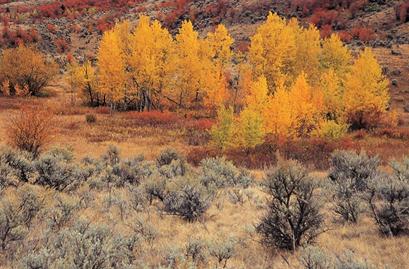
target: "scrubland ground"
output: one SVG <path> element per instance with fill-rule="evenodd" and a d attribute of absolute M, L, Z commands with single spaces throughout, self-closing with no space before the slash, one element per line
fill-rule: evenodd
<path fill-rule="evenodd" d="M 126 187 L 96 189 L 86 185 L 66 194 L 42 187 L 34 187 L 48 210 L 58 208 L 58 203 L 78 205 L 67 223 L 72 226 L 78 220 L 84 220 L 92 225 L 106 225 L 110 235 L 120 235 L 128 238 L 137 230 L 138 235 L 142 238 L 135 250 L 138 263 L 155 268 L 160 266 L 178 268 L 189 268 L 190 261 L 187 252 L 188 241 L 197 240 L 209 246 L 204 258 L 195 264 L 200 268 L 303 268 L 300 262 L 300 251 L 295 252 L 272 250 L 263 246 L 254 228 L 266 211 L 267 196 L 259 185 L 264 176 L 263 163 L 251 172 L 257 182 L 252 187 L 245 189 L 238 187 L 227 188 L 219 191 L 205 215 L 195 222 L 189 222 L 179 217 L 165 214 L 157 200 L 141 209 L 133 209 L 133 191 Z M 202 156 L 194 156 L 195 152 L 202 153 L 214 152 L 201 150 L 207 147 L 206 129 L 211 123 L 188 116 L 176 116 L 171 113 L 159 116 L 148 113 L 144 116 L 130 112 L 118 112 L 112 113 L 106 108 L 86 108 L 77 103 L 73 106 L 71 96 L 64 92 L 64 83 L 48 88 L 49 97 L 21 99 L 13 98 L 0 98 L 0 143 L 5 144 L 5 127 L 10 116 L 18 112 L 19 108 L 35 105 L 50 107 L 56 115 L 56 129 L 53 142 L 48 147 L 61 147 L 71 149 L 77 161 L 86 156 L 100 157 L 112 143 L 119 148 L 123 159 L 142 154 L 149 160 L 154 160 L 165 148 L 173 148 L 183 155 L 198 158 L 205 158 L 206 154 Z M 409 268 L 409 238 L 405 236 L 390 238 L 381 235 L 368 211 L 356 224 L 344 224 L 333 221 L 330 197 L 329 196 L 322 210 L 326 217 L 326 226 L 328 230 L 317 238 L 316 244 L 323 249 L 338 256 L 350 250 L 363 263 L 371 264 L 377 268 Z M 379 154 L 385 163 L 392 158 L 399 159 L 408 153 L 408 138 L 405 134 L 406 127 L 402 126 L 395 135 L 390 132 L 366 133 L 360 132 L 350 134 L 345 140 L 334 142 L 336 148 L 364 149 L 373 154 Z M 292 155 L 310 164 L 312 175 L 320 181 L 327 181 L 327 171 L 314 168 L 314 164 L 328 157 L 329 152 L 319 152 L 319 148 L 310 147 L 305 144 L 298 144 L 301 149 L 293 148 L 300 153 Z M 34 242 L 48 236 L 47 212 L 33 220 L 25 242 Z M 1 260 L 3 268 L 24 267 L 18 262 L 26 253 L 10 251 L 14 247 L 12 242 L 10 249 L 3 252 Z M 234 152 L 229 155 L 235 162 L 235 155 L 240 154 L 257 158 L 257 153 Z M 9 188 L 2 195 L 15 197 L 19 189 Z M 34 258 L 38 246 L 28 243 L 32 252 L 26 258 Z M 89 124 L 86 120 L 86 114 L 96 115 L 96 122 Z M 190 133 L 191 127 L 195 128 L 199 125 L 206 125 L 199 133 Z M 216 256 L 227 249 L 226 260 Z M 314 154 L 323 154 L 314 159 Z M 230 239 L 233 247 L 229 250 Z M 202 139 L 192 139 L 197 135 Z M 276 156 L 273 151 L 269 156 Z"/>

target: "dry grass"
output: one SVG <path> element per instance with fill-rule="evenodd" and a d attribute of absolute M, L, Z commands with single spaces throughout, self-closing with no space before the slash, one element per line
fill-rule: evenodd
<path fill-rule="evenodd" d="M 159 237 L 152 245 L 144 243 L 141 253 L 147 263 L 154 264 L 171 248 L 178 248 L 183 250 L 189 238 L 193 235 L 208 241 L 215 237 L 225 237 L 234 236 L 240 241 L 236 256 L 228 262 L 228 268 L 277 268 L 281 269 L 300 268 L 296 253 L 272 253 L 259 244 L 259 239 L 254 233 L 254 226 L 259 220 L 264 211 L 265 196 L 257 186 L 249 190 L 249 195 L 244 204 L 232 204 L 226 193 L 219 196 L 208 211 L 203 222 L 188 223 L 177 217 L 164 215 L 153 205 L 149 210 L 135 214 L 132 210 L 125 217 L 124 222 L 118 221 L 121 217 L 118 209 L 113 207 L 107 211 L 100 210 L 108 193 L 89 190 L 85 186 L 76 193 L 89 193 L 92 197 L 91 206 L 79 212 L 78 216 L 84 217 L 98 223 L 107 223 L 113 230 L 126 234 L 130 229 L 125 223 L 138 216 L 146 220 L 159 230 Z M 173 128 L 163 127 L 142 126 L 135 123 L 132 117 L 124 113 L 109 114 L 104 110 L 70 106 L 66 96 L 57 95 L 47 99 L 18 99 L 0 98 L 0 144 L 4 143 L 5 132 L 4 127 L 9 117 L 16 114 L 21 107 L 36 103 L 50 103 L 64 112 L 56 112 L 57 134 L 53 146 L 72 148 L 78 159 L 87 156 L 97 157 L 104 153 L 109 143 L 118 146 L 123 157 L 143 154 L 149 159 L 154 159 L 162 149 L 171 147 L 186 155 L 190 151 L 197 147 L 188 145 L 185 138 L 185 127 L 178 125 Z M 318 245 L 337 255 L 348 249 L 379 267 L 388 265 L 392 268 L 409 268 L 409 239 L 405 237 L 391 239 L 380 236 L 375 225 L 369 217 L 365 217 L 355 226 L 332 224 L 332 229 L 318 238 Z M 404 139 L 392 139 L 364 134 L 360 139 L 351 140 L 351 143 L 357 143 L 372 153 L 378 153 L 387 159 L 398 158 L 409 153 L 408 141 Z M 85 116 L 88 112 L 96 115 L 97 121 L 92 124 L 86 123 Z M 43 227 L 39 223 L 37 227 L 29 236 L 36 236 L 43 233 Z M 113 193 L 127 200 L 126 191 L 117 188 Z M 45 191 L 46 200 L 53 204 L 53 191 Z M 217 265 L 214 258 L 210 258 L 206 268 L 213 268 Z M 262 179 L 263 171 L 255 171 L 256 178 Z M 314 175 L 321 177 L 325 176 L 325 172 L 317 171 Z"/>

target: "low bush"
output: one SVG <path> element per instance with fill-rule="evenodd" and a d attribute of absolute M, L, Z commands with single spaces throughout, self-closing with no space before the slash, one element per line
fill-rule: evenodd
<path fill-rule="evenodd" d="M 376 177 L 378 173 L 379 159 L 376 157 L 370 157 L 364 152 L 357 154 L 356 152 L 348 151 L 335 151 L 331 157 L 331 165 L 329 177 L 331 181 L 334 192 L 334 212 L 343 220 L 349 222 L 356 223 L 360 215 L 364 209 L 364 204 L 363 195 L 366 191 L 369 183 Z"/>
<path fill-rule="evenodd" d="M 87 221 L 79 220 L 71 227 L 68 227 L 57 233 L 52 233 L 48 235 L 47 243 L 41 248 L 33 254 L 23 259 L 23 268 L 28 268 L 30 264 L 35 263 L 41 268 L 59 268 L 62 266 L 72 268 L 87 268 L 92 265 L 101 268 L 125 268 L 132 265 L 135 258 L 133 252 L 137 245 L 137 241 L 133 236 L 127 237 L 118 236 L 112 234 L 109 228 L 103 225 L 91 224 Z"/>
<path fill-rule="evenodd" d="M 6 133 L 8 144 L 18 149 L 29 152 L 35 157 L 37 157 L 43 149 L 52 139 L 54 132 L 54 121 L 53 114 L 49 111 L 45 109 L 35 108 L 22 108 L 17 115 L 11 116 L 6 126 Z"/>
<path fill-rule="evenodd" d="M 185 254 L 188 259 L 191 259 L 194 264 L 204 263 L 207 259 L 207 246 L 205 242 L 199 239 L 195 238 L 190 238 L 187 243 L 185 247 Z"/>
<path fill-rule="evenodd" d="M 66 190 L 68 187 L 72 188 L 84 181 L 85 181 L 85 176 L 83 173 L 82 169 L 78 167 L 78 165 L 74 163 L 73 156 L 71 152 L 66 150 L 60 149 L 55 149 L 40 156 L 40 158 L 34 163 L 38 176 L 35 181 L 35 183 L 43 186 L 49 187 L 61 191 Z"/>
<path fill-rule="evenodd" d="M 301 265 L 306 269 L 363 269 L 374 269 L 375 267 L 365 260 L 359 258 L 351 252 L 347 251 L 343 253 L 335 255 L 317 247 L 309 246 L 302 250 L 300 258 Z"/>
<path fill-rule="evenodd" d="M 227 262 L 232 258 L 233 258 L 236 253 L 237 241 L 236 239 L 231 237 L 226 240 L 219 239 L 214 241 L 210 242 L 209 247 L 209 251 L 210 255 L 216 258 L 219 266 L 222 266 L 222 268 L 226 268 L 227 266 Z"/>
<path fill-rule="evenodd" d="M 87 114 L 85 117 L 87 123 L 95 123 L 97 120 L 97 118 L 95 114 Z"/>
<path fill-rule="evenodd" d="M 405 159 L 401 163 L 395 162 L 391 164 L 395 174 L 388 176 L 381 176 L 371 182 L 372 183 L 369 188 L 370 190 L 369 202 L 373 217 L 379 228 L 382 233 L 388 236 L 396 236 L 404 234 L 409 235 L 409 159 Z"/>
<path fill-rule="evenodd" d="M 39 95 L 40 93 L 58 73 L 58 69 L 56 64 L 46 59 L 45 55 L 34 49 L 23 46 L 18 46 L 20 47 L 3 50 L 2 54 L 0 57 L 0 82 L 2 83 L 7 80 L 9 83 L 10 91 L 11 95 L 18 95 L 20 90 L 26 87 L 28 95 Z"/>
<path fill-rule="evenodd" d="M 26 236 L 27 230 L 20 216 L 18 208 L 18 204 L 14 203 L 8 198 L 3 198 L 0 204 L 0 245 L 2 251 L 6 250 L 9 245 L 14 242 L 22 240 Z"/>
<path fill-rule="evenodd" d="M 32 160 L 30 155 L 25 152 L 21 152 L 6 147 L 0 149 L 0 190 L 1 190 L 9 186 L 17 186 L 21 182 L 29 182 L 29 180 L 33 178 L 34 174 L 34 168 L 32 164 Z"/>
<path fill-rule="evenodd" d="M 200 179 L 202 185 L 209 189 L 216 188 L 223 188 L 228 187 L 239 186 L 247 188 L 251 185 L 253 180 L 248 171 L 243 169 L 239 169 L 231 162 L 223 158 L 211 158 L 203 160 L 200 164 L 201 168 Z"/>
<path fill-rule="evenodd" d="M 190 222 L 197 220 L 202 217 L 209 207 L 212 197 L 207 191 L 199 186 L 191 185 L 185 185 L 182 189 L 174 191 L 170 191 L 166 196 L 163 202 L 165 211 L 171 214 L 177 215 Z"/>
<path fill-rule="evenodd" d="M 71 197 L 64 194 L 56 194 L 54 197 L 55 203 L 45 214 L 49 228 L 54 231 L 59 231 L 64 227 L 70 222 L 71 222 L 75 211 L 79 209 L 78 205 L 79 200 L 75 197 Z"/>
<path fill-rule="evenodd" d="M 156 160 L 157 165 L 159 169 L 160 174 L 168 178 L 172 178 L 178 176 L 183 176 L 186 174 L 187 170 L 187 164 L 185 158 L 181 156 L 178 152 L 172 149 L 166 149 L 160 153 Z"/>
<path fill-rule="evenodd" d="M 309 177 L 305 168 L 295 161 L 288 161 L 288 162 L 280 164 L 275 168 L 267 172 L 265 180 L 263 184 L 266 191 L 270 196 L 267 212 L 256 227 L 257 232 L 261 235 L 262 241 L 266 246 L 289 250 L 295 250 L 302 245 L 306 243 L 311 243 L 315 240 L 317 236 L 323 232 L 323 217 L 319 211 L 320 204 L 315 194 L 316 188 L 312 178 Z"/>

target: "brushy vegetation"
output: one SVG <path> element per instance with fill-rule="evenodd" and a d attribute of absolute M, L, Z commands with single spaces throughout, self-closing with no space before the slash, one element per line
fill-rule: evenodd
<path fill-rule="evenodd" d="M 379 235 L 396 236 L 407 236 L 409 229 L 409 160 L 391 163 L 393 172 L 387 175 L 380 172 L 378 159 L 365 154 L 345 151 L 334 152 L 331 159 L 332 166 L 328 178 L 323 182 L 311 176 L 307 169 L 296 161 L 280 161 L 278 165 L 268 170 L 260 186 L 249 171 L 238 168 L 224 158 L 212 158 L 203 160 L 199 167 L 191 167 L 181 154 L 171 149 L 164 150 L 154 161 L 149 161 L 140 156 L 122 159 L 118 148 L 111 146 L 99 159 L 88 158 L 78 161 L 68 149 L 53 149 L 34 158 L 29 154 L 8 148 L 0 149 L 0 244 L 2 256 L 1 263 L 22 268 L 86 267 L 90 264 L 98 264 L 98 268 L 125 268 L 143 264 L 147 267 L 170 266 L 174 268 L 185 266 L 234 268 L 235 257 L 249 244 L 249 238 L 231 234 L 212 234 L 211 238 L 204 239 L 197 235 L 178 247 L 167 247 L 153 251 L 164 236 L 162 227 L 157 225 L 166 218 L 174 218 L 181 225 L 207 225 L 214 217 L 207 212 L 221 211 L 228 201 L 232 206 L 240 208 L 249 203 L 265 212 L 253 222 L 256 226 L 240 228 L 249 231 L 247 235 L 261 242 L 260 246 L 267 253 L 274 253 L 278 250 L 297 253 L 299 268 L 375 268 L 369 260 L 360 257 L 346 249 L 343 253 L 334 254 L 313 244 L 326 230 L 332 220 L 327 213 L 329 193 L 335 198 L 331 203 L 337 216 L 356 225 L 362 216 L 369 216 L 379 229 Z M 254 192 L 258 189 L 265 191 L 266 203 Z"/>

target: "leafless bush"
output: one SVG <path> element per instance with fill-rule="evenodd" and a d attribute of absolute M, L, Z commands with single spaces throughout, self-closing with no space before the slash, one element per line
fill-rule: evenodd
<path fill-rule="evenodd" d="M 8 144 L 21 150 L 31 153 L 35 157 L 37 157 L 46 145 L 51 142 L 55 131 L 54 124 L 54 116 L 49 110 L 31 107 L 32 108 L 24 108 L 19 111 L 17 115 L 11 116 L 7 125 L 6 126 L 6 133 Z"/>

